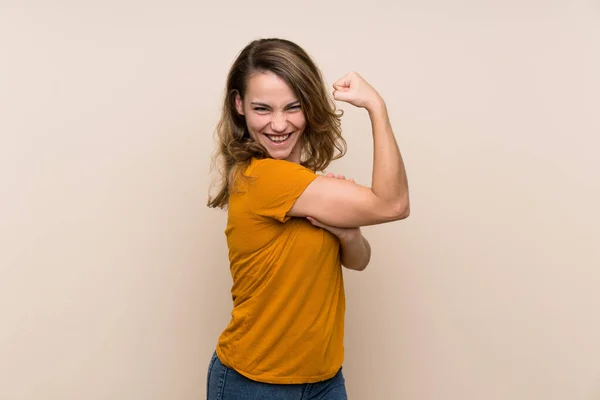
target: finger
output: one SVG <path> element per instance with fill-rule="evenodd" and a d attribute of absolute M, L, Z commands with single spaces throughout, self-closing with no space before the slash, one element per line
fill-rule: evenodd
<path fill-rule="evenodd" d="M 326 176 L 331 178 L 335 176 L 333 173 L 328 173 Z"/>
<path fill-rule="evenodd" d="M 345 180 L 345 176 L 340 174 L 338 176 L 337 174 L 337 179 L 340 179 Z"/>
<path fill-rule="evenodd" d="M 334 88 L 340 90 L 344 88 L 349 88 L 351 85 L 351 74 L 353 73 L 347 73 L 342 77 L 335 81 L 333 85 Z"/>
<path fill-rule="evenodd" d="M 342 101 L 349 101 L 352 95 L 348 92 L 340 90 L 336 90 L 333 92 L 333 96 L 335 100 Z"/>
<path fill-rule="evenodd" d="M 348 180 L 353 183 L 355 183 L 355 180 L 351 178 Z"/>
<path fill-rule="evenodd" d="M 341 91 L 346 91 L 350 90 L 351 87 L 350 84 L 346 85 L 338 84 L 334 84 L 334 90 Z"/>
<path fill-rule="evenodd" d="M 306 217 L 309 222 L 315 226 L 322 227 L 322 224 L 315 219 L 311 217 Z"/>

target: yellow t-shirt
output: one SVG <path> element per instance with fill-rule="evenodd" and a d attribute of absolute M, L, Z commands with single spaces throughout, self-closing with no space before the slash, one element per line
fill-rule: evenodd
<path fill-rule="evenodd" d="M 233 308 L 231 321 L 218 340 L 217 353 L 223 364 L 256 381 L 281 384 L 312 383 L 333 377 L 342 365 L 344 354 L 343 340 L 344 330 L 345 298 L 339 240 L 326 230 L 314 226 L 305 218 L 289 218 L 286 214 L 303 191 L 318 175 L 297 163 L 272 159 L 254 159 L 245 174 L 253 177 L 242 192 L 231 194 L 228 206 L 228 220 L 225 232 L 229 249 L 230 268 L 233 281 L 232 290 Z"/>

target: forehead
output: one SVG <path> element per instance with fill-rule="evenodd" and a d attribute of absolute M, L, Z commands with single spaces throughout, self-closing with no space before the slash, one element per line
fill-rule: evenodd
<path fill-rule="evenodd" d="M 281 103 L 287 103 L 298 100 L 294 92 L 291 88 L 282 78 L 271 72 L 258 72 L 252 74 L 248 80 L 246 90 L 246 100 L 252 102 L 252 101 L 271 102 L 278 104 Z"/>

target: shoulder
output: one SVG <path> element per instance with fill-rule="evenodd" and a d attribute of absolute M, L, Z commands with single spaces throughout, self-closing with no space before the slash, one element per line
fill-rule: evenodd
<path fill-rule="evenodd" d="M 314 171 L 300 164 L 285 160 L 269 158 L 262 159 L 253 159 L 246 170 L 246 175 L 258 178 L 264 176 L 279 176 L 297 173 L 301 174 L 316 175 Z"/>
<path fill-rule="evenodd" d="M 302 165 L 284 160 L 268 159 L 252 160 L 246 175 L 250 183 L 248 187 L 246 200 L 250 209 L 257 215 L 276 219 L 282 222 L 288 221 L 287 213 L 304 190 L 317 178 L 317 174 Z"/>

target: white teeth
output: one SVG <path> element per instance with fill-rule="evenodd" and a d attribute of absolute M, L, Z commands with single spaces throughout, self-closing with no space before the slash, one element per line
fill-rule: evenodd
<path fill-rule="evenodd" d="M 267 135 L 267 136 L 271 141 L 276 142 L 282 142 L 288 139 L 290 135 L 291 134 L 286 134 L 288 135 Z"/>

